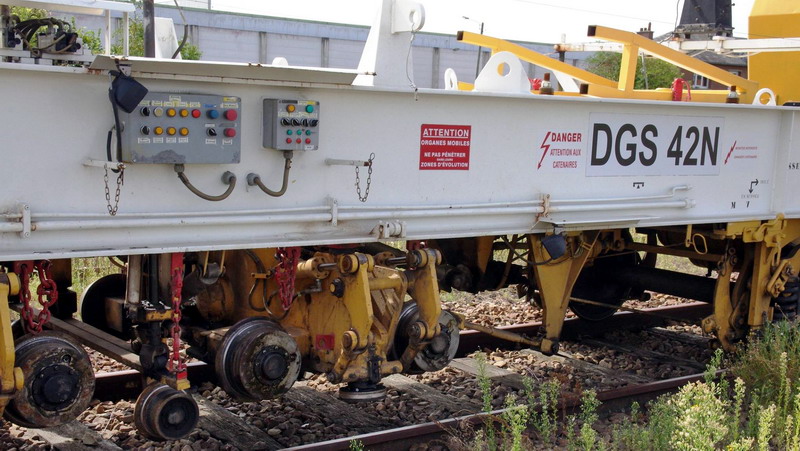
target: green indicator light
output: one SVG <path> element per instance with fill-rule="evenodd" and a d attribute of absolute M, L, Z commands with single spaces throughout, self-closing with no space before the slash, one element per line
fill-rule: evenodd
<path fill-rule="evenodd" d="M 302 130 L 298 129 L 296 132 L 297 135 L 302 135 Z"/>
<path fill-rule="evenodd" d="M 310 130 L 306 130 L 305 134 L 308 136 L 311 135 L 311 131 Z"/>
<path fill-rule="evenodd" d="M 305 109 L 307 113 L 312 113 L 314 110 L 314 106 L 312 105 L 307 105 Z"/>
<path fill-rule="evenodd" d="M 293 131 L 291 130 L 287 130 L 287 135 L 292 135 L 293 133 Z"/>

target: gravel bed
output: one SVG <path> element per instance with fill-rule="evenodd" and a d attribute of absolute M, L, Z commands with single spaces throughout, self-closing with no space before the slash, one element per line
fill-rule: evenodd
<path fill-rule="evenodd" d="M 306 406 L 284 399 L 245 403 L 234 401 L 221 389 L 210 384 L 204 384 L 196 388 L 198 394 L 265 432 L 285 447 L 350 436 L 358 434 L 338 424 L 335 418 L 326 418 Z M 124 449 L 148 449 L 177 451 L 212 450 L 235 450 L 233 446 L 218 440 L 200 428 L 183 440 L 171 442 L 153 442 L 138 434 L 133 424 L 133 401 L 123 401 L 115 403 L 95 401 L 79 418 L 80 422 Z M 625 382 L 585 372 L 558 361 L 543 361 L 539 355 L 518 351 L 486 350 L 488 362 L 492 365 L 530 377 L 537 383 L 555 379 L 561 382 L 564 397 L 578 396 L 583 389 L 605 390 L 622 386 Z M 443 297 L 445 307 L 466 315 L 472 321 L 487 325 L 508 325 L 541 320 L 541 310 L 516 296 L 512 289 L 475 295 L 447 295 Z M 438 420 L 469 413 L 465 411 L 454 412 L 409 394 L 389 389 L 387 398 L 380 402 L 359 405 L 359 409 L 390 427 Z M 585 361 L 651 377 L 669 374 L 676 375 L 671 368 L 649 367 L 643 362 L 612 350 L 596 349 L 579 344 L 561 342 L 566 350 Z M 450 368 L 410 377 L 457 399 L 481 403 L 481 392 L 475 377 Z M 613 335 L 613 341 L 640 344 L 645 343 L 651 350 L 667 353 L 676 351 L 687 358 L 708 356 L 699 351 L 684 352 L 685 344 L 659 337 L 648 337 L 642 333 Z M 49 450 L 50 446 L 40 441 L 20 438 L 25 430 L 9 423 L 0 423 L 0 449 Z M 323 375 L 309 375 L 307 380 L 297 383 L 331 395 L 336 395 L 340 385 L 329 384 Z M 128 368 L 92 350 L 87 350 L 96 371 L 116 371 Z M 492 406 L 496 409 L 502 407 L 508 395 L 513 394 L 519 399 L 525 395 L 515 389 L 494 384 Z M 663 296 L 654 296 L 649 302 L 634 301 L 626 304 L 640 308 L 681 303 L 680 299 Z M 442 444 L 430 444 L 417 449 L 435 451 Z M 675 325 L 696 333 L 696 328 Z"/>

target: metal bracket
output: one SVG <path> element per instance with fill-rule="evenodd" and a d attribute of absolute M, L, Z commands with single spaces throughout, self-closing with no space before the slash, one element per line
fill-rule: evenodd
<path fill-rule="evenodd" d="M 402 238 L 406 238 L 406 223 L 403 221 L 385 221 L 387 222 L 380 221 L 376 227 L 371 232 L 372 235 L 377 235 L 377 239 Z"/>
<path fill-rule="evenodd" d="M 84 166 L 89 167 L 94 167 L 107 169 L 118 170 L 123 170 L 127 167 L 124 163 L 120 162 L 110 162 L 106 160 L 87 159 L 83 163 Z"/>
<path fill-rule="evenodd" d="M 333 226 L 337 226 L 338 224 L 338 217 L 339 209 L 338 200 L 334 198 L 330 198 L 329 200 L 331 208 L 331 222 Z"/>
<path fill-rule="evenodd" d="M 392 22 L 391 33 L 412 32 L 418 32 L 424 26 L 425 20 L 425 10 L 423 5 L 414 1 L 402 0 L 395 0 L 392 5 Z"/>
<path fill-rule="evenodd" d="M 32 229 L 31 222 L 31 214 L 29 205 L 25 203 L 19 203 L 18 206 L 21 216 L 21 222 L 23 227 L 20 233 L 21 238 L 30 238 Z"/>

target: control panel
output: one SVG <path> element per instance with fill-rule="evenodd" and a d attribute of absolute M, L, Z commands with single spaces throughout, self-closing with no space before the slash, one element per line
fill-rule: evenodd
<path fill-rule="evenodd" d="M 317 150 L 319 146 L 319 128 L 320 106 L 318 101 L 307 100 L 263 99 L 263 147 L 285 151 L 296 150 Z"/>
<path fill-rule="evenodd" d="M 121 160 L 130 163 L 169 164 L 218 164 L 239 163 L 241 154 L 241 102 L 239 97 L 195 94 L 182 94 L 149 92 L 131 114 L 120 113 L 123 124 Z"/>

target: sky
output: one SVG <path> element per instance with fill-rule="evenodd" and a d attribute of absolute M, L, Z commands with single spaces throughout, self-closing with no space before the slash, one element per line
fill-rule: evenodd
<path fill-rule="evenodd" d="M 551 43 L 561 42 L 563 33 L 567 42 L 587 42 L 586 31 L 589 25 L 601 25 L 635 32 L 651 23 L 656 36 L 673 30 L 677 16 L 683 5 L 683 0 L 423 0 L 419 0 L 426 9 L 426 23 L 422 31 L 453 34 L 460 30 L 478 32 L 482 21 L 485 34 L 506 39 Z M 320 21 L 364 25 L 369 25 L 373 22 L 380 0 L 210 0 L 211 8 L 218 10 Z M 734 36 L 746 37 L 748 16 L 754 0 L 734 0 L 733 14 Z M 181 0 L 181 4 L 196 7 L 207 7 L 209 0 Z M 156 0 L 157 3 L 173 3 L 173 0 Z"/>

